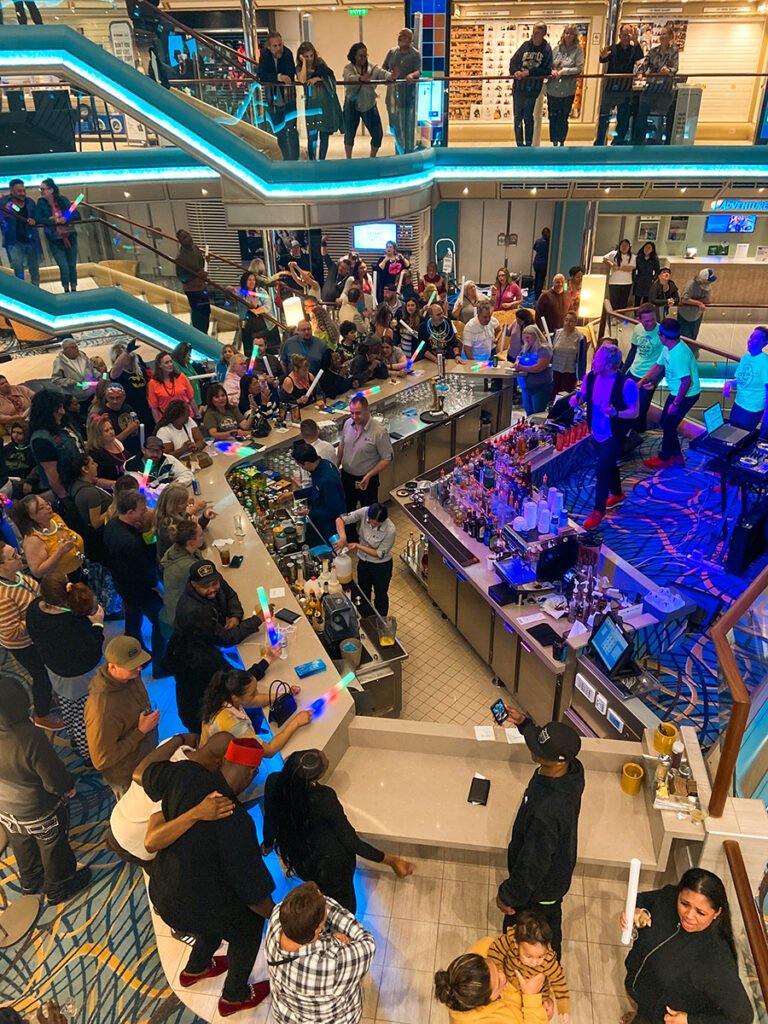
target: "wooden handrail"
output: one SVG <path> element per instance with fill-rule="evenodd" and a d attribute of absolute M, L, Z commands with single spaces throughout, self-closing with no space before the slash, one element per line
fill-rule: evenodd
<path fill-rule="evenodd" d="M 146 0 L 141 0 L 140 5 L 147 13 L 150 18 L 156 18 L 169 22 L 177 29 L 214 51 L 221 50 L 223 59 L 244 72 L 248 77 L 255 78 L 255 76 L 243 66 L 245 62 L 251 64 L 258 63 L 224 43 L 187 26 L 181 22 L 168 12 L 160 9 Z"/>
<path fill-rule="evenodd" d="M 710 633 L 724 679 L 729 691 L 733 705 L 729 719 L 713 785 L 709 808 L 709 816 L 717 818 L 722 816 L 726 801 L 732 787 L 732 782 L 751 707 L 751 700 L 728 639 L 728 634 L 750 607 L 768 588 L 768 568 L 765 568 L 737 599 L 710 628 Z"/>
<path fill-rule="evenodd" d="M 724 352 L 707 345 L 695 339 L 688 338 L 681 334 L 681 338 L 698 349 L 706 351 L 723 359 L 737 361 L 736 357 L 729 353 Z M 627 310 L 614 310 L 608 311 L 608 318 L 613 317 L 625 320 L 630 323 L 636 324 L 640 323 L 637 319 L 627 314 L 629 310 L 634 311 L 638 308 L 629 306 Z"/>
<path fill-rule="evenodd" d="M 729 839 L 722 842 L 731 874 L 755 967 L 758 982 L 764 1001 L 768 1006 L 768 938 L 763 920 L 758 911 L 753 893 L 746 870 L 744 859 L 738 841 Z"/>

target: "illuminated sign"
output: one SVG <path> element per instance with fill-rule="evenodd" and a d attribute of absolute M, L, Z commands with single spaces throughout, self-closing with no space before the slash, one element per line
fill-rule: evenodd
<path fill-rule="evenodd" d="M 712 200 L 710 204 L 710 209 L 714 211 L 727 212 L 768 212 L 768 200 L 758 200 L 744 199 L 726 198 L 724 199 Z"/>

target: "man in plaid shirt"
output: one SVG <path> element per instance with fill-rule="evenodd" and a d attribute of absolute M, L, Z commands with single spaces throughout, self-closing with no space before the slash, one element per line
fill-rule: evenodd
<path fill-rule="evenodd" d="M 272 995 L 272 1013 L 277 1024 L 359 1024 L 363 1010 L 362 979 L 370 967 L 375 951 L 375 937 L 333 899 L 324 896 L 314 882 L 307 882 L 292 890 L 274 910 L 268 925 L 265 949 Z"/>

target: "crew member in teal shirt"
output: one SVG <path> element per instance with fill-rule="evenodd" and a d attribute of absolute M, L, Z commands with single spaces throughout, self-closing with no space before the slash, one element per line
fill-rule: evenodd
<path fill-rule="evenodd" d="M 663 347 L 659 334 L 655 306 L 649 302 L 638 307 L 637 314 L 639 322 L 635 327 L 631 336 L 630 349 L 621 371 L 638 384 L 656 363 L 662 351 Z M 649 388 L 640 388 L 639 413 L 637 419 L 632 425 L 632 429 L 640 433 L 646 432 L 647 426 L 647 414 L 651 404 L 655 390 L 655 383 Z"/>
<path fill-rule="evenodd" d="M 768 434 L 768 355 L 764 350 L 768 344 L 768 326 L 756 326 L 747 340 L 747 351 L 742 357 L 736 369 L 734 379 L 725 381 L 723 393 L 727 399 L 735 390 L 736 399 L 732 407 L 729 420 L 732 425 L 751 431 L 760 427 L 761 434 Z"/>
<path fill-rule="evenodd" d="M 662 445 L 659 454 L 645 461 L 645 465 L 652 469 L 666 468 L 672 465 L 684 465 L 685 461 L 681 449 L 678 428 L 688 412 L 692 408 L 701 392 L 698 370 L 694 353 L 681 339 L 680 325 L 676 319 L 666 318 L 659 324 L 659 333 L 663 348 L 654 366 L 650 368 L 639 383 L 642 389 L 653 389 L 664 375 L 669 392 L 659 421 L 663 431 Z"/>

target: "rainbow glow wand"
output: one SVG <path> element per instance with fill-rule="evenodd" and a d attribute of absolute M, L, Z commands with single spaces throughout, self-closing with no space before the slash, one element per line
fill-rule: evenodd
<path fill-rule="evenodd" d="M 84 199 L 84 193 L 80 193 L 74 201 L 73 201 L 64 215 L 65 220 L 69 220 L 76 210 L 77 208 Z"/>
<path fill-rule="evenodd" d="M 256 360 L 258 357 L 258 349 L 254 348 L 252 355 L 250 359 L 247 371 L 248 375 L 252 375 Z"/>
<path fill-rule="evenodd" d="M 279 638 L 269 606 L 267 595 L 264 587 L 260 586 L 257 589 L 257 594 L 264 622 L 267 628 L 270 643 L 273 647 L 277 645 Z"/>
<path fill-rule="evenodd" d="M 409 360 L 407 361 L 406 366 L 406 372 L 410 372 L 413 364 L 417 359 L 421 351 L 426 343 L 426 338 L 419 343 L 419 344 Z"/>
<path fill-rule="evenodd" d="M 153 466 L 153 459 L 147 459 L 144 464 L 142 484 L 142 490 L 146 490 L 148 486 L 149 477 Z"/>
<path fill-rule="evenodd" d="M 326 705 L 335 700 L 340 694 L 346 690 L 355 677 L 354 671 L 343 676 L 337 684 L 324 694 L 315 700 L 309 707 L 313 714 L 318 715 L 325 709 Z"/>

